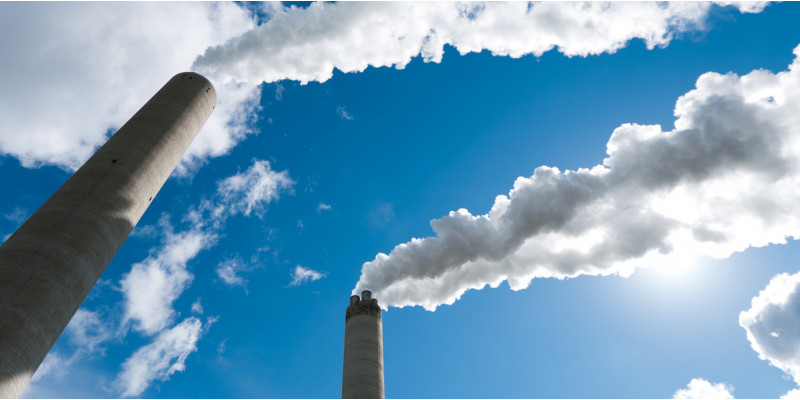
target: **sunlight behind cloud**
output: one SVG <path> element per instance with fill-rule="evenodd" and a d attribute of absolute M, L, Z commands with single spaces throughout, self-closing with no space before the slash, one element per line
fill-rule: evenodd
<path fill-rule="evenodd" d="M 745 249 L 786 242 L 788 237 L 800 238 L 800 218 L 795 211 L 800 198 L 800 154 L 796 145 L 800 103 L 800 71 L 797 57 L 787 70 L 776 74 L 761 69 L 746 75 L 707 73 L 698 78 L 695 89 L 677 99 L 675 130 L 663 132 L 659 125 L 623 124 L 613 131 L 607 145 L 608 156 L 601 165 L 575 171 L 543 166 L 536 169 L 531 177 L 518 177 L 508 195 L 497 196 L 489 214 L 473 215 L 464 208 L 430 222 L 436 236 L 409 241 L 363 265 L 361 277 L 352 293 L 372 289 L 386 306 L 420 305 L 432 311 L 441 304 L 453 304 L 466 290 L 494 287 L 507 280 L 514 291 L 526 288 L 535 277 L 567 278 L 582 275 L 630 275 L 635 268 L 653 266 L 666 270 L 686 269 L 698 255 L 724 258 Z M 760 101 L 768 94 L 772 101 Z"/>

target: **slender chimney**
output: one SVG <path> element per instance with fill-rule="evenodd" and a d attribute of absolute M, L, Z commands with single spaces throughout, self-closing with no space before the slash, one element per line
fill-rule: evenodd
<path fill-rule="evenodd" d="M 367 399 L 383 399 L 385 395 L 384 384 L 382 325 L 381 311 L 376 299 L 372 299 L 370 291 L 364 290 L 360 299 L 358 295 L 350 296 L 350 304 L 346 310 L 345 325 L 345 339 L 343 365 L 342 399 L 362 398 Z"/>
<path fill-rule="evenodd" d="M 13 398 L 19 395 L 107 266 L 171 173 L 196 135 L 215 107 L 217 99 L 215 90 L 209 81 L 196 73 L 187 72 L 176 75 L 168 82 L 33 214 L 0 248 L 0 398 Z"/>

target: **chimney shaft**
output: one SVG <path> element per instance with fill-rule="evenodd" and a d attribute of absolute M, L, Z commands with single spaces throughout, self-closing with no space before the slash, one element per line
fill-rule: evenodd
<path fill-rule="evenodd" d="M 187 72 L 176 75 L 162 88 L 35 212 L 0 248 L 0 398 L 13 398 L 19 395 L 122 244 L 165 182 L 216 105 L 216 92 L 210 82 L 199 74 Z"/>
<path fill-rule="evenodd" d="M 344 356 L 343 363 L 342 398 L 347 399 L 357 398 L 376 399 L 383 399 L 385 395 L 384 385 L 382 323 L 381 311 L 376 300 L 371 298 L 371 292 L 364 291 L 360 300 L 357 296 L 351 296 L 350 304 L 346 311 Z"/>

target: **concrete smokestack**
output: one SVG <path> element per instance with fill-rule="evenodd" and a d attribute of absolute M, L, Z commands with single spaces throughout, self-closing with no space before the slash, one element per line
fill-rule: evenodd
<path fill-rule="evenodd" d="M 363 398 L 383 399 L 385 395 L 384 384 L 382 325 L 381 310 L 377 303 L 377 299 L 372 299 L 370 291 L 364 290 L 360 299 L 358 295 L 350 296 L 350 303 L 346 311 L 344 356 L 343 363 L 342 399 Z"/>
<path fill-rule="evenodd" d="M 181 73 L 172 78 L 28 219 L 0 248 L 0 398 L 13 398 L 19 395 L 100 276 L 169 176 L 216 105 L 216 92 L 209 81 L 197 73 Z"/>

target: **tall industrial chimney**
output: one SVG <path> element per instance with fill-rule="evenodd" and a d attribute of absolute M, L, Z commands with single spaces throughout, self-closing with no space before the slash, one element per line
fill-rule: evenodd
<path fill-rule="evenodd" d="M 19 395 L 122 244 L 165 182 L 216 105 L 216 92 L 210 82 L 199 74 L 186 72 L 174 76 L 28 219 L 0 248 L 0 398 L 13 398 Z"/>
<path fill-rule="evenodd" d="M 345 339 L 343 363 L 342 398 L 347 399 L 359 398 L 368 399 L 383 399 L 385 395 L 384 384 L 382 327 L 381 310 L 377 303 L 377 299 L 372 299 L 370 291 L 365 290 L 360 297 L 356 295 L 350 296 L 350 303 L 346 311 L 345 321 Z"/>

